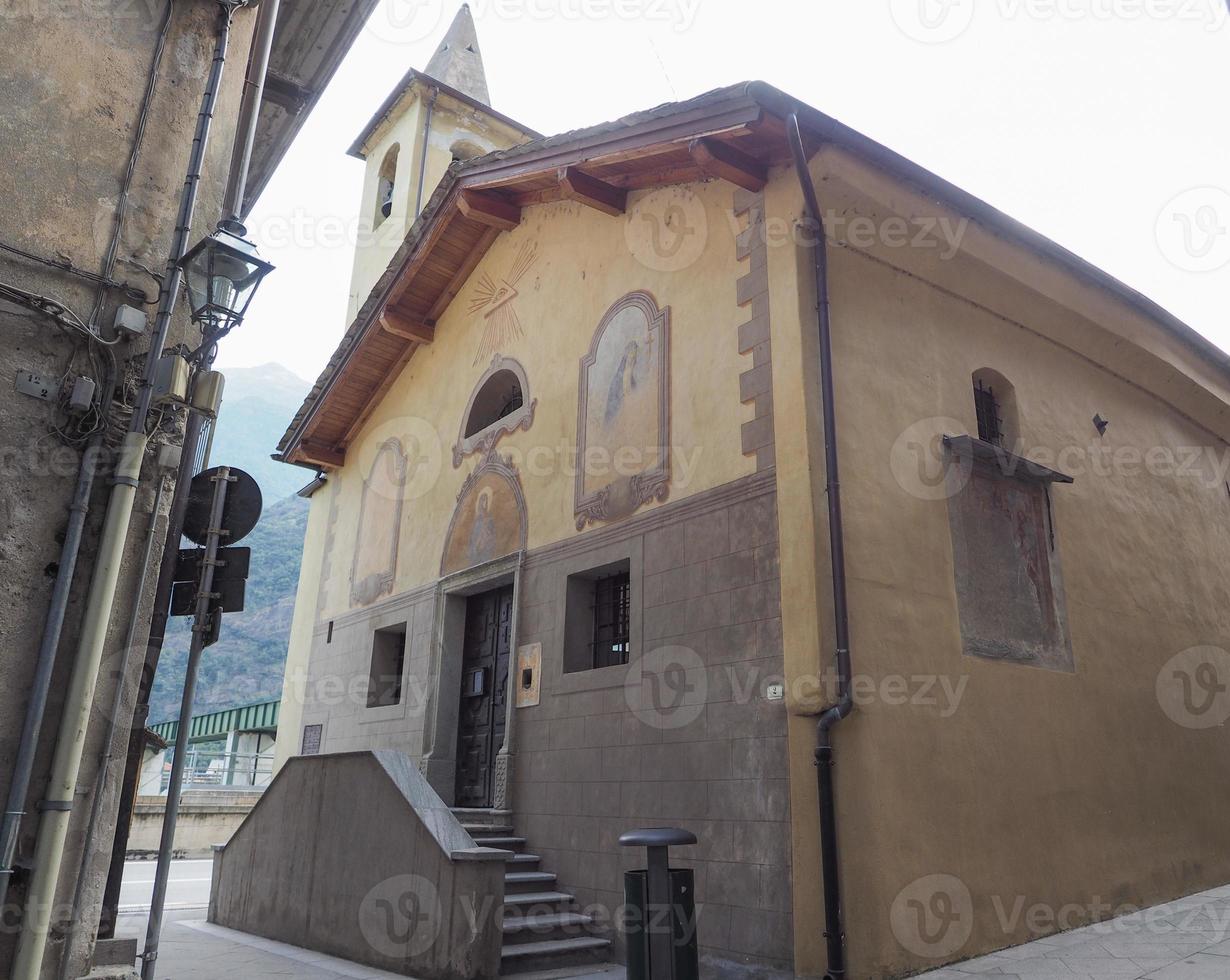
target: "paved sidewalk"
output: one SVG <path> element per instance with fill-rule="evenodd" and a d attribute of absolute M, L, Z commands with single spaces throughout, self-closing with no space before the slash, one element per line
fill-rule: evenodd
<path fill-rule="evenodd" d="M 1120 918 L 1040 940 L 921 975 L 922 980 L 1230 980 L 1230 885 Z M 156 980 L 264 980 L 291 976 L 303 980 L 406 980 L 396 975 L 318 953 L 208 924 L 200 911 L 170 912 L 165 924 Z M 619 980 L 625 976 L 622 966 L 577 968 L 525 975 L 517 980 Z M 118 936 L 144 938 L 145 915 L 121 915 Z"/>
<path fill-rule="evenodd" d="M 170 912 L 164 922 L 156 980 L 269 980 L 291 976 L 298 980 L 407 980 L 405 976 L 375 969 L 313 951 L 219 927 L 205 921 L 200 911 Z M 555 980 L 560 977 L 581 980 L 621 980 L 625 975 L 623 967 L 576 968 L 521 975 L 517 980 Z M 144 939 L 147 916 L 128 914 L 120 917 L 117 933 L 118 937 Z"/>
<path fill-rule="evenodd" d="M 1230 980 L 1230 885 L 1126 916 L 1042 939 L 922 975 L 918 980 L 970 980 L 974 977 L 1025 980 L 1223 980 Z"/>

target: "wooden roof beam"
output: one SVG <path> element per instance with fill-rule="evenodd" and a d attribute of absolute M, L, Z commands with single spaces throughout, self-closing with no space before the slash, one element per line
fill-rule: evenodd
<path fill-rule="evenodd" d="M 469 219 L 505 231 L 512 230 L 519 225 L 521 218 L 521 208 L 503 198 L 491 193 L 468 189 L 462 189 L 457 202 L 460 213 Z"/>
<path fill-rule="evenodd" d="M 308 439 L 304 439 L 299 442 L 295 452 L 296 456 L 306 462 L 326 468 L 339 468 L 345 464 L 345 452 Z"/>
<path fill-rule="evenodd" d="M 727 143 L 711 138 L 700 138 L 689 142 L 689 152 L 696 164 L 708 175 L 724 179 L 748 191 L 757 192 L 763 189 L 767 181 L 767 167 L 754 157 Z"/>
<path fill-rule="evenodd" d="M 403 339 L 425 344 L 430 344 L 434 339 L 434 324 L 414 320 L 403 315 L 390 308 L 386 307 L 379 315 L 380 326 L 385 332 Z"/>
<path fill-rule="evenodd" d="M 583 173 L 575 167 L 563 167 L 558 170 L 558 180 L 563 196 L 579 202 L 609 215 L 616 216 L 621 214 L 625 211 L 627 191 Z"/>

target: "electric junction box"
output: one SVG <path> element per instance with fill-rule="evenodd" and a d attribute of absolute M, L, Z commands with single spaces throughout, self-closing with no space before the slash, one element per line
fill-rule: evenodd
<path fill-rule="evenodd" d="M 116 311 L 114 321 L 114 328 L 117 334 L 126 336 L 130 339 L 143 335 L 147 325 L 147 317 L 144 312 L 134 307 L 122 304 Z"/>
<path fill-rule="evenodd" d="M 89 410 L 93 403 L 96 389 L 96 384 L 94 380 L 83 375 L 75 379 L 69 396 L 68 407 L 70 412 L 77 413 L 84 413 Z"/>

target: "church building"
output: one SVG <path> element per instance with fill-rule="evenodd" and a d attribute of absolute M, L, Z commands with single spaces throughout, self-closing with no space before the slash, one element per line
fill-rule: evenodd
<path fill-rule="evenodd" d="M 1224 571 L 1230 555 L 1230 358 L 1145 297 L 962 190 L 770 85 L 750 81 L 545 139 L 491 107 L 471 15 L 464 7 L 425 71 L 410 71 L 350 148 L 367 165 L 347 331 L 277 448 L 284 461 L 314 469 L 272 788 L 221 857 L 214 920 L 243 926 L 238 888 L 256 908 L 261 851 L 322 834 L 328 812 L 336 880 L 263 895 L 263 908 L 329 893 L 304 944 L 427 976 L 481 976 L 565 957 L 624 958 L 623 872 L 645 861 L 617 838 L 640 827 L 678 826 L 699 838 L 671 858 L 694 873 L 697 941 L 705 975 L 900 977 L 1230 881 L 1230 829 L 1217 787 L 1230 785 L 1230 604 Z M 401 873 L 429 878 L 445 907 L 465 888 L 502 906 L 493 955 L 475 924 L 439 967 L 372 939 L 364 898 Z M 428 871 L 398 843 L 423 827 L 443 849 Z M 1075 912 L 1047 923 L 1008 912 L 1021 904 Z M 388 806 L 345 766 L 397 787 Z M 501 851 L 498 876 L 481 877 L 492 849 Z"/>

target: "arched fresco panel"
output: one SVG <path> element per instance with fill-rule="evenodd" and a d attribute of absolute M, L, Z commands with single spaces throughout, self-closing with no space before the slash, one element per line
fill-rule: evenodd
<path fill-rule="evenodd" d="M 402 505 L 408 463 L 400 439 L 392 438 L 382 444 L 373 461 L 371 469 L 364 483 L 351 575 L 351 601 L 357 604 L 366 604 L 390 591 L 395 575 Z"/>
<path fill-rule="evenodd" d="M 518 474 L 511 462 L 495 452 L 490 452 L 463 483 L 449 528 L 441 564 L 441 574 L 449 574 L 525 549 L 527 536 L 525 503 Z"/>
<path fill-rule="evenodd" d="M 669 492 L 669 307 L 660 309 L 647 292 L 633 292 L 620 299 L 607 311 L 596 330 L 589 351 L 581 361 L 578 420 L 578 459 L 575 512 L 578 530 L 590 522 L 609 521 L 627 516 L 652 498 L 664 500 Z"/>

